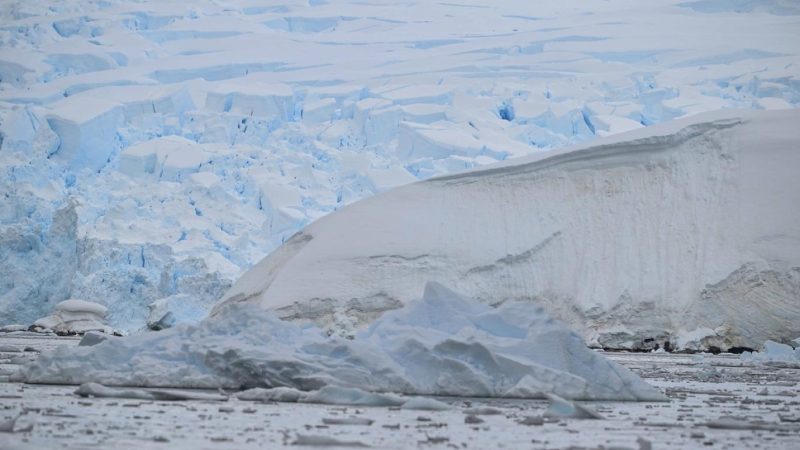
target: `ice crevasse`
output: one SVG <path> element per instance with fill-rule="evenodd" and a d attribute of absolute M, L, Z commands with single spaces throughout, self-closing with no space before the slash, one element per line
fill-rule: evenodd
<path fill-rule="evenodd" d="M 800 110 L 752 111 L 729 110 L 703 114 L 598 140 L 594 143 L 510 160 L 487 168 L 436 178 L 399 188 L 340 209 L 305 228 L 237 280 L 211 315 L 234 303 L 256 304 L 287 319 L 309 320 L 333 330 L 349 332 L 414 299 L 423 283 L 431 278 L 490 305 L 509 299 L 536 303 L 580 333 L 591 344 L 614 348 L 645 348 L 659 343 L 691 349 L 758 347 L 767 339 L 788 340 L 800 334 L 800 151 Z"/>
<path fill-rule="evenodd" d="M 288 388 L 311 392 L 328 388 L 430 395 L 542 398 L 549 394 L 576 400 L 660 401 L 666 397 L 631 372 L 587 348 L 580 337 L 531 302 L 508 301 L 496 308 L 465 298 L 434 281 L 427 284 L 422 298 L 407 303 L 404 307 L 387 313 L 350 339 L 328 334 L 318 327 L 280 320 L 273 312 L 248 304 L 231 304 L 197 325 L 183 325 L 157 332 L 105 340 L 92 346 L 62 347 L 45 354 L 16 374 L 14 379 L 36 383 L 99 383 L 122 386 L 208 388 Z"/>

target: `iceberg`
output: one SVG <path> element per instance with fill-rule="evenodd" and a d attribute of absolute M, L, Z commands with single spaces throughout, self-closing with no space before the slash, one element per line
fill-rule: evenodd
<path fill-rule="evenodd" d="M 569 400 L 661 401 L 667 398 L 630 371 L 587 348 L 580 337 L 534 304 L 509 300 L 495 308 L 463 297 L 435 282 L 427 283 L 422 298 L 407 303 L 403 308 L 387 313 L 350 339 L 328 334 L 318 327 L 282 321 L 271 312 L 252 304 L 232 304 L 197 325 L 182 325 L 159 332 L 106 340 L 91 346 L 61 347 L 44 354 L 15 374 L 14 379 L 31 383 L 85 384 L 88 394 L 98 391 L 118 392 L 104 386 L 255 389 L 242 394 L 245 398 L 289 399 L 311 402 L 354 404 L 404 403 L 390 394 L 544 398 L 551 393 Z"/>
<path fill-rule="evenodd" d="M 58 303 L 53 314 L 46 317 L 41 318 L 34 322 L 33 327 L 38 329 L 49 330 L 59 334 L 83 334 L 88 332 L 97 331 L 109 334 L 113 332 L 112 328 L 105 324 L 105 320 L 107 308 L 102 305 L 95 303 L 77 299 L 70 299 Z"/>
<path fill-rule="evenodd" d="M 387 310 L 399 308 L 416 297 L 415 287 L 434 278 L 482 302 L 496 304 L 501 299 L 535 303 L 577 330 L 590 344 L 610 348 L 644 348 L 648 345 L 690 342 L 695 346 L 756 347 L 766 339 L 792 338 L 800 333 L 800 208 L 800 179 L 796 172 L 800 164 L 798 110 L 775 111 L 725 111 L 703 114 L 606 138 L 585 145 L 509 160 L 486 168 L 432 179 L 396 189 L 342 208 L 303 229 L 240 278 L 211 313 L 214 317 L 231 304 L 255 304 L 288 319 L 312 321 L 333 330 L 364 327 Z M 699 329 L 713 330 L 713 340 L 680 334 Z"/>

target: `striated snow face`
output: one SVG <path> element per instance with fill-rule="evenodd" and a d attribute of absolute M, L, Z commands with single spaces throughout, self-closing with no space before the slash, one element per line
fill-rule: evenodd
<path fill-rule="evenodd" d="M 772 109 L 794 107 L 800 102 L 797 9 L 791 2 L 582 1 L 336 2 L 286 1 L 265 6 L 261 1 L 76 1 L 17 0 L 4 2 L 0 18 L 0 323 L 30 323 L 65 298 L 85 298 L 108 306 L 110 324 L 125 331 L 144 327 L 151 302 L 174 303 L 188 295 L 195 301 L 174 309 L 177 321 L 202 315 L 239 275 L 308 223 L 345 205 L 393 187 L 710 110 L 725 108 Z M 366 316 L 398 302 L 378 295 Z"/>
<path fill-rule="evenodd" d="M 329 386 L 379 392 L 480 397 L 542 398 L 549 393 L 571 399 L 594 400 L 660 401 L 667 398 L 631 372 L 587 348 L 579 336 L 548 316 L 540 306 L 508 300 L 497 309 L 462 297 L 439 284 L 427 283 L 423 297 L 398 310 L 386 314 L 351 339 L 325 335 L 322 329 L 295 324 L 278 319 L 274 314 L 250 305 L 233 305 L 196 326 L 181 326 L 160 332 L 107 340 L 91 347 L 62 347 L 37 359 L 15 376 L 23 381 L 37 383 L 81 383 L 94 382 L 112 385 L 163 387 L 287 387 L 305 391 L 318 390 Z M 304 400 L 325 402 L 314 395 L 326 395 L 325 389 Z"/>
<path fill-rule="evenodd" d="M 231 303 L 252 303 L 278 311 L 283 318 L 312 320 L 334 329 L 351 326 L 338 317 L 356 318 L 356 327 L 415 298 L 417 286 L 432 277 L 491 305 L 508 298 L 539 304 L 580 332 L 591 344 L 614 348 L 646 348 L 667 343 L 691 349 L 743 347 L 758 348 L 765 339 L 790 340 L 800 333 L 800 179 L 796 174 L 800 163 L 800 110 L 769 112 L 736 111 L 706 114 L 599 141 L 595 145 L 546 153 L 503 163 L 491 168 L 433 179 L 394 190 L 346 207 L 310 225 L 237 281 L 216 311 Z"/>

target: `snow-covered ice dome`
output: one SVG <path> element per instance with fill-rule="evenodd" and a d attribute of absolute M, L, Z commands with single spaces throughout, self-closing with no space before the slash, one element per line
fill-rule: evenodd
<path fill-rule="evenodd" d="M 22 368 L 14 378 L 31 383 L 100 383 L 108 385 L 164 387 L 290 388 L 309 391 L 330 387 L 394 393 L 486 397 L 542 398 L 548 394 L 576 400 L 621 400 L 660 401 L 666 398 L 630 371 L 587 348 L 579 336 L 551 317 L 540 307 L 527 302 L 507 301 L 496 308 L 462 297 L 438 283 L 427 283 L 422 298 L 408 303 L 401 309 L 387 313 L 351 339 L 328 335 L 322 329 L 284 321 L 257 305 L 233 304 L 197 325 L 185 325 L 158 332 L 106 340 L 93 346 L 63 347 L 41 355 L 36 361 Z"/>
<path fill-rule="evenodd" d="M 728 108 L 775 109 L 795 107 L 800 102 L 798 5 L 785 1 L 664 0 L 659 2 L 582 0 L 549 1 L 359 2 L 290 0 L 267 4 L 254 0 L 209 1 L 79 1 L 11 0 L 0 7 L 0 324 L 30 324 L 68 298 L 81 298 L 106 305 L 111 326 L 130 332 L 144 327 L 151 303 L 174 305 L 177 322 L 202 316 L 241 274 L 307 224 L 350 203 L 400 185 L 639 128 L 704 111 Z"/>
<path fill-rule="evenodd" d="M 580 332 L 589 342 L 611 348 L 635 348 L 694 340 L 698 348 L 758 347 L 768 338 L 788 341 L 800 333 L 800 176 L 800 110 L 776 111 L 729 111 L 703 114 L 595 141 L 587 145 L 529 156 L 482 169 L 432 179 L 396 189 L 350 205 L 306 227 L 238 280 L 214 311 L 235 303 L 254 303 L 289 319 L 304 319 L 337 329 L 367 324 L 386 310 L 397 308 L 417 297 L 416 288 L 431 277 L 486 303 L 495 304 L 506 298 L 539 304 Z"/>
<path fill-rule="evenodd" d="M 105 323 L 107 308 L 100 304 L 78 299 L 71 299 L 60 302 L 56 305 L 55 309 L 51 315 L 38 319 L 33 323 L 33 327 L 40 329 L 52 331 L 61 334 L 83 334 L 92 331 L 97 331 L 105 333 L 111 333 L 113 329 Z"/>

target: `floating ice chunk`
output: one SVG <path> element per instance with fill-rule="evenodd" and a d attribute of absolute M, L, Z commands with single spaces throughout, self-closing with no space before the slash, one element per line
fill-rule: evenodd
<path fill-rule="evenodd" d="M 312 446 L 335 447 L 367 447 L 369 446 L 359 441 L 354 441 L 342 440 L 327 436 L 311 435 L 305 435 L 299 434 L 296 439 L 296 440 L 291 443 L 296 446 Z"/>
<path fill-rule="evenodd" d="M 299 402 L 307 393 L 293 388 L 285 387 L 277 387 L 275 388 L 253 388 L 240 392 L 235 395 L 239 400 L 248 401 L 273 402 Z"/>
<path fill-rule="evenodd" d="M 107 311 L 106 307 L 99 304 L 77 299 L 72 299 L 61 302 L 55 306 L 55 310 L 52 315 L 39 319 L 34 322 L 33 326 L 41 329 L 49 329 L 57 333 L 72 334 L 82 334 L 91 331 L 99 331 L 105 333 L 111 333 L 113 329 L 104 323 Z"/>
<path fill-rule="evenodd" d="M 800 366 L 800 347 L 794 348 L 789 345 L 776 342 L 768 339 L 764 344 L 764 349 L 760 352 L 743 352 L 740 356 L 741 361 L 771 365 L 777 365 Z"/>
<path fill-rule="evenodd" d="M 589 407 L 581 405 L 575 402 L 569 401 L 553 394 L 547 394 L 547 397 L 550 402 L 550 405 L 545 413 L 545 417 L 567 418 L 584 419 L 604 419 L 601 415 Z"/>
<path fill-rule="evenodd" d="M 304 402 L 383 406 L 400 406 L 408 400 L 388 392 L 405 394 L 507 397 L 525 392 L 518 386 L 537 386 L 529 392 L 546 387 L 559 395 L 578 399 L 663 400 L 664 396 L 627 370 L 587 349 L 578 336 L 531 304 L 509 301 L 496 308 L 467 299 L 434 282 L 427 284 L 423 298 L 384 315 L 351 340 L 326 335 L 321 329 L 282 321 L 269 312 L 246 306 L 230 305 L 196 326 L 181 326 L 162 331 L 112 340 L 90 347 L 62 348 L 39 357 L 35 362 L 22 368 L 18 377 L 29 382 L 100 382 L 111 385 L 175 386 L 192 387 L 259 387 L 284 386 L 310 392 L 298 399 Z M 523 380 L 532 376 L 538 383 Z"/>
<path fill-rule="evenodd" d="M 323 418 L 322 421 L 324 425 L 363 425 L 368 426 L 375 422 L 371 419 L 362 417 L 349 416 L 351 417 L 345 417 Z"/>
<path fill-rule="evenodd" d="M 443 411 L 452 409 L 451 406 L 438 400 L 426 397 L 413 397 L 402 404 L 401 409 L 434 411 Z"/>
<path fill-rule="evenodd" d="M 157 390 L 126 388 L 122 389 L 118 388 L 110 388 L 98 383 L 91 382 L 82 384 L 74 393 L 84 398 L 89 396 L 105 398 L 124 398 L 148 400 L 160 400 L 164 401 L 185 400 L 227 401 L 228 397 L 223 395 L 206 393 L 197 391 L 183 391 L 171 389 Z"/>
<path fill-rule="evenodd" d="M 89 331 L 84 334 L 78 345 L 81 346 L 91 346 L 99 344 L 107 340 L 116 338 L 116 336 L 110 335 L 106 333 L 94 331 Z"/>
<path fill-rule="evenodd" d="M 319 390 L 310 392 L 299 400 L 306 403 L 315 403 L 339 405 L 368 406 L 401 406 L 405 401 L 401 397 L 392 394 L 376 393 L 368 392 L 358 388 L 352 388 L 336 386 L 326 386 Z"/>

